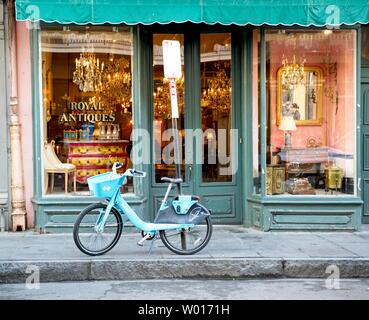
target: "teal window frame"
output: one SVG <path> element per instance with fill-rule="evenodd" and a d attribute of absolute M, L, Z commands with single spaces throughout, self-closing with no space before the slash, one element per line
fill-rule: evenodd
<path fill-rule="evenodd" d="M 355 98 L 356 106 L 356 157 L 355 162 L 356 166 L 355 195 L 331 196 L 332 195 L 322 196 L 315 195 L 307 196 L 294 196 L 266 195 L 266 169 L 267 165 L 266 160 L 267 141 L 266 130 L 267 125 L 266 100 L 266 47 L 265 34 L 267 30 L 280 30 L 284 29 L 291 30 L 301 30 L 305 29 L 314 30 L 324 30 L 327 28 L 315 27 L 303 27 L 299 26 L 295 27 L 260 27 L 260 80 L 261 84 L 260 93 L 261 94 L 260 101 L 260 118 L 261 134 L 260 138 L 261 148 L 261 160 L 261 194 L 252 194 L 250 200 L 254 201 L 258 199 L 265 203 L 278 203 L 301 204 L 306 204 L 318 202 L 322 204 L 343 203 L 357 203 L 362 202 L 362 186 L 361 172 L 362 142 L 360 126 L 361 122 L 360 98 L 361 60 L 361 25 L 356 25 L 352 26 L 342 26 L 338 29 L 356 30 L 356 100 Z M 252 128 L 252 121 L 248 123 Z"/>

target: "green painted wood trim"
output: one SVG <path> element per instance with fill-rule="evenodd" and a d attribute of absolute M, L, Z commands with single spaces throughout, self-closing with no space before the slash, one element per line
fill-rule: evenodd
<path fill-rule="evenodd" d="M 359 26 L 356 30 L 357 35 L 356 40 L 357 49 L 356 56 L 356 126 L 357 130 L 356 133 L 356 172 L 355 191 L 358 197 L 362 198 L 363 194 L 362 190 L 363 188 L 363 181 L 362 177 L 363 175 L 361 163 L 365 163 L 363 161 L 364 154 L 363 150 L 362 128 L 363 122 L 361 108 L 361 47 L 361 27 Z"/>
<path fill-rule="evenodd" d="M 190 128 L 201 128 L 201 83 L 200 39 L 200 30 L 198 31 L 189 33 L 185 32 L 185 79 L 191 79 L 192 81 L 185 81 L 185 107 L 187 112 L 185 114 L 185 121 Z M 191 193 L 199 194 L 200 190 L 200 185 L 202 181 L 202 166 L 195 163 L 195 161 L 192 165 L 193 170 L 192 174 L 191 181 L 188 180 L 188 185 Z M 192 140 L 192 148 L 194 155 L 197 155 L 196 142 Z M 190 174 L 187 167 L 186 170 L 186 174 L 189 178 Z"/>
<path fill-rule="evenodd" d="M 145 35 L 142 31 L 140 26 L 136 27 L 132 27 L 132 32 L 134 56 L 133 65 L 133 115 L 134 129 L 144 129 L 148 128 L 148 120 L 147 81 L 145 81 L 145 76 L 144 71 L 149 67 L 145 55 L 146 51 L 144 45 L 145 39 Z M 150 181 L 150 166 L 144 163 L 136 164 L 133 162 L 134 167 L 147 172 L 148 176 L 144 179 L 134 178 L 134 190 L 136 196 L 142 199 L 150 195 L 150 189 L 147 182 Z M 150 149 L 144 151 L 150 153 Z"/>
<path fill-rule="evenodd" d="M 242 61 L 242 42 L 241 33 L 237 32 L 232 32 L 232 62 L 231 66 L 232 82 L 232 97 L 231 95 L 232 103 L 232 128 L 238 128 L 238 133 L 237 146 L 235 146 L 238 150 L 238 170 L 233 179 L 232 184 L 238 186 L 241 190 L 241 195 L 243 190 L 242 171 L 242 162 L 244 157 L 240 151 L 242 146 L 240 143 L 240 140 L 242 136 L 242 129 L 240 121 L 241 119 L 241 104 L 242 98 L 241 94 L 242 86 L 242 75 L 241 71 Z"/>
<path fill-rule="evenodd" d="M 254 187 L 253 178 L 253 140 L 253 119 L 254 115 L 252 109 L 254 96 L 252 88 L 253 80 L 253 72 L 252 74 L 253 67 L 252 62 L 253 64 L 253 34 L 252 30 L 249 30 L 243 34 L 243 45 L 242 69 L 244 75 L 242 79 L 243 83 L 241 91 L 243 95 L 242 100 L 243 98 L 242 108 L 244 116 L 242 119 L 244 126 L 242 126 L 244 142 L 243 145 L 247 151 L 242 154 L 247 155 L 244 162 L 246 165 L 243 172 L 245 183 L 245 194 L 250 195 L 253 193 L 253 185 Z"/>
<path fill-rule="evenodd" d="M 368 81 L 369 83 L 369 65 L 367 66 L 362 65 L 360 72 L 361 70 L 361 82 L 367 83 Z"/>
<path fill-rule="evenodd" d="M 33 160 L 34 177 L 33 181 L 34 185 L 34 195 L 38 197 L 42 196 L 42 183 L 43 179 L 42 160 L 42 139 L 43 139 L 42 135 L 41 106 L 41 102 L 40 95 L 43 91 L 40 87 L 40 70 L 41 66 L 40 61 L 40 33 L 38 28 L 30 29 L 31 66 L 32 106 L 32 116 L 33 138 Z M 37 216 L 35 216 L 35 224 L 37 221 Z"/>
<path fill-rule="evenodd" d="M 8 7 L 2 3 L 0 3 L 0 103 L 0 111 L 2 116 L 0 120 L 0 159 L 2 159 L 2 163 L 0 166 L 0 175 L 1 179 L 0 184 L 0 219 L 2 215 L 4 224 L 3 227 L 5 231 L 10 229 L 11 223 L 11 216 L 10 212 L 11 208 L 11 194 L 10 190 L 11 182 L 11 176 L 10 171 L 11 165 L 10 152 L 8 152 L 10 144 L 10 137 L 8 125 L 9 117 L 10 79 L 10 70 L 9 66 L 10 58 L 10 54 L 8 20 Z"/>
<path fill-rule="evenodd" d="M 275 198 L 271 197 L 267 198 L 257 197 L 254 196 L 247 198 L 247 201 L 252 203 L 267 204 L 287 205 L 291 204 L 302 205 L 302 206 L 319 204 L 318 205 L 332 204 L 336 205 L 357 204 L 362 204 L 363 200 L 358 197 L 346 197 L 343 199 L 327 197 L 318 197 L 317 199 L 314 197 L 306 198 L 308 197 L 300 197 L 296 199 L 295 197 L 283 198 Z"/>
<path fill-rule="evenodd" d="M 90 202 L 84 203 L 62 203 L 34 204 L 35 214 L 37 214 L 39 218 L 40 223 L 35 226 L 35 230 L 43 232 L 52 233 L 66 232 L 69 233 L 71 232 L 74 225 L 75 220 L 79 212 L 87 206 Z M 143 218 L 145 214 L 146 208 L 146 203 L 141 204 L 139 203 L 130 203 L 133 209 L 139 216 Z M 131 223 L 123 216 L 124 223 L 124 227 L 133 227 Z"/>
<path fill-rule="evenodd" d="M 8 33 L 6 17 L 6 7 L 0 1 L 0 111 L 2 115 L 0 119 L 0 159 L 3 159 L 2 164 L 0 167 L 0 205 L 3 209 L 5 205 L 8 208 L 9 194 L 9 171 L 10 166 L 8 152 L 9 142 L 8 131 L 9 133 L 8 124 L 8 113 L 9 99 L 8 90 L 9 86 L 8 83 L 9 79 L 8 60 L 9 56 L 7 51 L 8 47 Z"/>
<path fill-rule="evenodd" d="M 336 206 L 332 205 L 328 206 L 315 205 L 308 208 L 297 207 L 293 206 L 282 206 L 277 208 L 266 206 L 263 207 L 264 221 L 264 225 L 263 227 L 265 231 L 274 230 L 304 230 L 308 231 L 327 230 L 359 230 L 360 226 L 360 219 L 361 205 Z"/>
<path fill-rule="evenodd" d="M 95 202 L 104 201 L 104 199 L 88 197 L 80 198 L 79 197 L 77 202 L 75 198 L 67 198 L 63 197 L 59 198 L 44 198 L 46 197 L 39 198 L 35 198 L 35 197 L 31 200 L 33 204 L 40 205 L 57 205 L 61 206 L 75 204 L 90 204 Z M 144 197 L 132 196 L 127 196 L 123 198 L 130 204 L 142 204 L 147 202 L 148 198 Z"/>
<path fill-rule="evenodd" d="M 240 116 L 241 122 L 240 131 L 243 142 L 241 146 L 241 153 L 244 159 L 240 165 L 242 166 L 241 183 L 242 187 L 242 207 L 244 226 L 249 228 L 252 224 L 252 214 L 250 210 L 248 210 L 248 197 L 252 195 L 253 191 L 253 151 L 253 132 L 252 121 L 253 117 L 252 106 L 253 97 L 252 92 L 252 84 L 253 78 L 252 69 L 252 62 L 253 60 L 252 53 L 253 35 L 252 30 L 249 29 L 241 33 L 241 61 L 240 65 L 241 73 L 241 101 Z"/>
<path fill-rule="evenodd" d="M 363 202 L 361 198 L 353 197 L 352 198 L 342 199 L 344 201 L 337 201 L 337 199 L 326 199 L 322 198 L 314 200 L 313 198 L 307 198 L 291 199 L 287 200 L 281 199 L 263 199 L 259 202 L 266 205 L 269 204 L 284 205 L 289 205 L 291 204 L 304 206 L 309 205 L 316 205 L 314 204 L 323 205 L 327 204 L 336 205 L 357 204 L 361 205 Z"/>

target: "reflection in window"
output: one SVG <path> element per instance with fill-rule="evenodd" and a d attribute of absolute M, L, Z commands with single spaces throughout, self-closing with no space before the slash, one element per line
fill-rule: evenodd
<path fill-rule="evenodd" d="M 273 30 L 266 32 L 267 118 L 267 152 L 266 191 L 267 195 L 340 195 L 355 194 L 355 184 L 356 174 L 355 170 L 356 146 L 355 79 L 356 35 L 355 31 L 347 30 L 300 31 L 296 30 Z"/>
<path fill-rule="evenodd" d="M 44 112 L 44 146 L 43 159 L 45 175 L 45 192 L 55 194 L 88 195 L 87 177 L 110 171 L 114 162 L 119 161 L 125 164 L 124 170 L 130 163 L 130 137 L 132 129 L 132 49 L 131 32 L 129 28 L 93 27 L 70 27 L 62 29 L 58 27 L 48 27 L 41 31 L 43 104 Z M 126 192 L 134 192 L 131 180 L 124 188 Z"/>
<path fill-rule="evenodd" d="M 200 39 L 200 43 L 201 65 L 200 69 L 201 75 L 201 117 L 202 129 L 204 133 L 204 156 L 202 170 L 202 178 L 203 182 L 227 182 L 232 181 L 232 174 L 224 174 L 224 169 L 231 167 L 228 161 L 231 152 L 230 137 L 230 131 L 232 128 L 232 87 L 231 64 L 231 33 L 221 33 L 219 34 L 201 34 Z M 226 144 L 221 146 L 216 140 L 220 141 L 220 134 L 224 134 Z"/>
<path fill-rule="evenodd" d="M 260 34 L 259 30 L 253 30 L 252 62 L 253 73 L 252 90 L 252 112 L 253 132 L 252 136 L 253 146 L 253 193 L 257 194 L 261 194 L 261 160 L 260 153 L 261 155 L 260 134 L 260 106 L 261 108 L 260 99 Z"/>
<path fill-rule="evenodd" d="M 360 27 L 362 28 L 362 42 L 361 40 L 362 46 L 362 56 L 361 54 L 362 62 L 362 66 L 368 67 L 369 65 L 369 27 L 368 25 Z"/>
<path fill-rule="evenodd" d="M 183 141 L 184 135 L 185 108 L 184 101 L 184 38 L 183 34 L 153 34 L 153 73 L 154 81 L 153 85 L 154 119 L 153 127 L 155 151 L 155 179 L 156 183 L 161 183 L 161 177 L 175 177 L 176 171 L 173 152 L 165 152 L 168 150 L 167 146 L 173 143 L 173 136 L 170 130 L 172 127 L 171 108 L 171 104 L 169 92 L 169 80 L 164 78 L 163 51 L 162 44 L 163 40 L 175 40 L 180 42 L 181 49 L 182 69 L 182 79 L 177 80 L 177 89 L 179 116 L 178 123 L 178 129 Z M 185 175 L 184 159 L 182 159 L 182 179 Z M 182 151 L 182 158 L 186 154 Z"/>

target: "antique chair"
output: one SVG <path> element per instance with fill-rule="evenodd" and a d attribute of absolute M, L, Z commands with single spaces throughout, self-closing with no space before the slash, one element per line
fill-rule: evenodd
<path fill-rule="evenodd" d="M 69 174 L 73 173 L 74 179 L 74 192 L 76 192 L 76 179 L 77 173 L 75 165 L 67 163 L 62 163 L 57 156 L 55 152 L 55 140 L 48 143 L 45 140 L 44 147 L 44 157 L 45 179 L 46 177 L 45 185 L 46 183 L 45 189 L 45 193 L 49 192 L 48 191 L 49 181 L 49 174 L 51 174 L 51 192 L 53 192 L 54 186 L 54 173 L 60 173 L 65 175 L 65 193 L 68 194 L 68 186 Z"/>

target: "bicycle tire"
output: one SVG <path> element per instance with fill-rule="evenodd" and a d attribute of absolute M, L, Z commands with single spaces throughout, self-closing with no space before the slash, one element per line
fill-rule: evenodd
<path fill-rule="evenodd" d="M 169 231 L 162 230 L 159 232 L 161 240 L 166 247 L 173 252 L 180 255 L 192 255 L 197 253 L 206 247 L 206 246 L 210 240 L 212 235 L 213 228 L 210 216 L 204 219 L 204 221 L 206 225 L 206 235 L 199 245 L 191 249 L 183 248 L 183 244 L 181 243 L 182 248 L 173 245 L 170 240 L 167 239 L 170 237 Z M 200 225 L 195 225 L 195 227 L 189 231 L 177 231 L 179 236 L 182 237 L 181 233 L 183 232 L 185 234 L 191 232 L 193 232 L 194 228 L 198 228 L 202 226 Z"/>
<path fill-rule="evenodd" d="M 117 224 L 115 233 L 113 233 L 112 241 L 106 245 L 103 249 L 97 250 L 93 250 L 86 247 L 81 240 L 81 224 L 84 218 L 89 214 L 98 209 L 106 209 L 108 204 L 102 203 L 94 203 L 87 207 L 83 210 L 81 212 L 78 216 L 73 229 L 73 235 L 74 241 L 79 250 L 88 255 L 93 256 L 103 255 L 112 249 L 116 245 L 119 240 L 122 233 L 123 227 L 123 221 L 121 216 L 119 212 L 114 208 L 112 208 L 109 214 L 108 219 L 113 216 Z M 91 221 L 91 224 L 93 224 L 97 221 L 95 217 L 95 222 Z M 100 234 L 95 231 L 94 231 L 95 234 Z"/>

